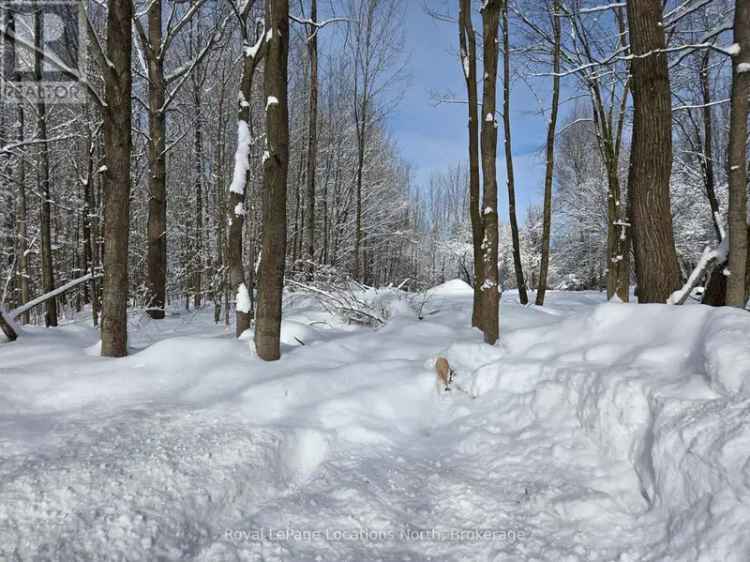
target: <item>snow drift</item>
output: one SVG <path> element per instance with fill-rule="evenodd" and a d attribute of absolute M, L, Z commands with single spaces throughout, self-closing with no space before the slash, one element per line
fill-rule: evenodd
<path fill-rule="evenodd" d="M 750 558 L 750 344 L 750 318 L 744 312 L 695 306 L 601 304 L 598 293 L 550 293 L 545 308 L 516 306 L 513 293 L 505 293 L 501 315 L 502 337 L 498 346 L 487 346 L 469 325 L 471 287 L 455 280 L 433 289 L 423 302 L 423 320 L 392 290 L 367 297 L 388 309 L 388 323 L 377 329 L 344 324 L 305 298 L 289 299 L 284 327 L 284 357 L 274 364 L 260 362 L 238 341 L 210 323 L 210 313 L 143 322 L 134 332 L 132 356 L 114 361 L 87 353 L 98 343 L 96 331 L 75 323 L 57 330 L 27 328 L 21 341 L 0 345 L 0 520 L 0 559 L 86 559 L 90 558 L 228 560 L 509 560 L 739 562 Z M 437 393 L 431 364 L 438 354 L 448 357 L 465 392 Z"/>

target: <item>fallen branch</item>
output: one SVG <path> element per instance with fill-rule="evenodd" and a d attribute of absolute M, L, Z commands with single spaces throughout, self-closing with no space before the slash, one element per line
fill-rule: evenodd
<path fill-rule="evenodd" d="M 343 315 L 351 322 L 374 326 L 380 326 L 385 324 L 385 320 L 369 305 L 355 296 L 353 291 L 343 287 L 331 286 L 329 290 L 323 290 L 315 286 L 290 279 L 287 279 L 287 283 L 304 292 L 314 295 L 320 303 L 329 313 Z"/>
<path fill-rule="evenodd" d="M 46 294 L 40 296 L 11 311 L 7 315 L 8 319 L 12 320 L 24 313 L 47 301 L 64 293 L 74 288 L 79 285 L 91 280 L 92 277 L 97 278 L 101 277 L 101 274 L 93 275 L 90 273 L 71 281 Z"/>
<path fill-rule="evenodd" d="M 727 238 L 725 236 L 722 241 L 716 248 L 706 247 L 697 265 L 682 288 L 674 292 L 668 299 L 667 304 L 680 305 L 685 303 L 693 290 L 705 274 L 711 271 L 715 266 L 720 265 L 727 260 L 728 250 Z"/>

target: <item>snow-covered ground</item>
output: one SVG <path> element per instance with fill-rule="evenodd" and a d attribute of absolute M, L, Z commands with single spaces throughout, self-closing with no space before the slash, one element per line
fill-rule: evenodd
<path fill-rule="evenodd" d="M 282 361 L 266 364 L 251 356 L 248 340 L 238 341 L 210 322 L 211 311 L 173 315 L 161 322 L 132 318 L 131 356 L 116 360 L 97 357 L 97 332 L 81 322 L 53 330 L 27 328 L 15 344 L 0 343 L 0 560 L 113 560 L 422 561 L 748 561 L 750 549 L 750 315 L 739 311 L 693 306 L 603 304 L 600 293 L 551 293 L 544 308 L 518 306 L 512 293 L 503 296 L 500 344 L 490 348 L 469 325 L 471 290 L 455 280 L 433 290 L 421 322 L 403 301 L 390 303 L 391 320 L 379 330 L 342 325 L 307 298 L 291 298 L 287 307 Z M 469 392 L 437 392 L 432 362 L 439 354 L 447 357 L 458 373 L 457 382 Z"/>

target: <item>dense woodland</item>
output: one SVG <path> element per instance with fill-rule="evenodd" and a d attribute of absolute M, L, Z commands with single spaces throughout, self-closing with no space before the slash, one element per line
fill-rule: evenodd
<path fill-rule="evenodd" d="M 747 119 L 750 90 L 750 4 L 740 0 L 631 0 L 611 3 L 592 0 L 426 0 L 422 8 L 455 37 L 456 65 L 465 75 L 466 89 L 457 101 L 468 111 L 468 149 L 425 185 L 417 185 L 387 121 L 407 84 L 404 0 L 91 0 L 83 2 L 88 60 L 83 73 L 32 48 L 35 79 L 42 80 L 46 65 L 82 83 L 85 104 L 46 104 L 44 99 L 0 100 L 0 275 L 5 332 L 25 323 L 53 325 L 86 312 L 102 330 L 102 354 L 127 355 L 127 317 L 160 320 L 169 309 L 214 306 L 215 322 L 224 322 L 238 334 L 254 325 L 256 350 L 263 359 L 278 359 L 282 291 L 329 291 L 353 284 L 419 290 L 458 276 L 475 286 L 474 322 L 491 344 L 499 337 L 498 301 L 502 289 L 518 289 L 519 300 L 543 305 L 545 289 L 598 289 L 627 302 L 635 285 L 638 301 L 745 306 L 748 297 L 747 188 Z M 548 124 L 547 138 L 540 141 L 539 156 L 545 163 L 544 197 L 521 216 L 515 206 L 511 90 L 523 82 L 539 95 L 539 119 Z M 6 36 L 42 41 L 41 33 L 20 29 L 12 9 L 4 10 Z M 497 184 L 498 166 L 506 166 L 507 185 Z M 73 284 L 33 307 L 35 298 Z M 500 217 L 498 200 L 507 200 L 510 214 Z"/>

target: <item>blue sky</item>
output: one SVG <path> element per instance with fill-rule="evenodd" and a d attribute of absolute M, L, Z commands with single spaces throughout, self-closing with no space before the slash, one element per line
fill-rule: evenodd
<path fill-rule="evenodd" d="M 425 187 L 432 173 L 445 170 L 460 161 L 466 161 L 468 156 L 467 111 L 463 104 L 443 104 L 436 106 L 430 92 L 452 92 L 457 99 L 466 99 L 465 85 L 457 54 L 458 33 L 456 24 L 437 21 L 423 11 L 422 0 L 405 0 L 407 15 L 404 27 L 411 79 L 402 102 L 389 118 L 389 127 L 397 141 L 403 155 L 413 165 L 416 183 Z M 543 191 L 544 163 L 540 150 L 546 141 L 546 118 L 538 113 L 538 101 L 522 80 L 512 82 L 511 110 L 513 151 L 519 221 L 523 221 L 528 204 L 541 201 Z M 502 212 L 501 220 L 507 222 L 507 191 L 501 127 L 499 131 L 498 177 Z M 537 87 L 539 95 L 547 94 L 543 80 Z M 474 25 L 482 24 L 475 14 Z"/>

